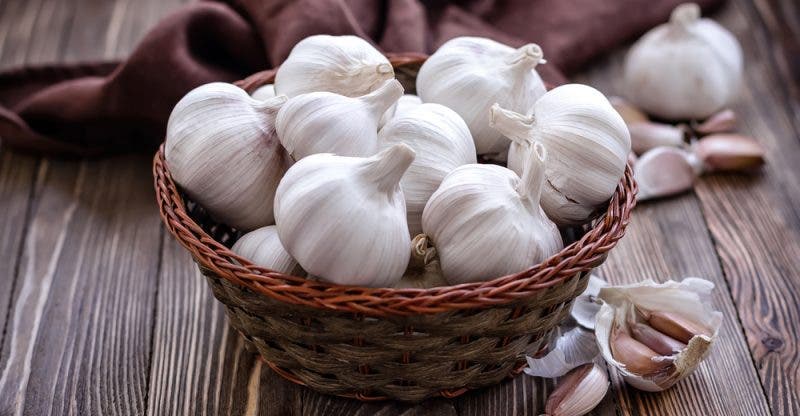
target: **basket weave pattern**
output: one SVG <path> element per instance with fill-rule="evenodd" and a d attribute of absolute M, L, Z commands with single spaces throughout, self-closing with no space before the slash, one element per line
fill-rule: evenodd
<path fill-rule="evenodd" d="M 456 397 L 469 389 L 495 384 L 507 377 L 518 374 L 525 365 L 525 355 L 534 355 L 544 347 L 552 330 L 568 315 L 573 299 L 586 288 L 590 271 L 601 264 L 609 251 L 623 235 L 635 203 L 636 186 L 629 166 L 605 212 L 595 220 L 592 227 L 575 235 L 573 242 L 551 258 L 522 272 L 488 281 L 428 289 L 401 289 L 348 287 L 282 274 L 254 265 L 228 250 L 238 236 L 236 231 L 215 222 L 199 207 L 185 199 L 172 180 L 164 160 L 163 146 L 154 158 L 155 189 L 162 220 L 172 235 L 190 252 L 218 300 L 225 305 L 231 323 L 274 371 L 287 379 L 325 393 L 366 400 L 397 399 L 415 402 L 432 396 Z M 425 56 L 406 54 L 389 56 L 400 81 L 413 92 L 413 79 Z M 248 91 L 273 80 L 274 71 L 262 71 L 236 84 Z"/>

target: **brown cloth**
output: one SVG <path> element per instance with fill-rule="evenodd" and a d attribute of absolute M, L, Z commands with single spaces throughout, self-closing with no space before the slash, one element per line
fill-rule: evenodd
<path fill-rule="evenodd" d="M 312 34 L 354 34 L 370 40 L 385 52 L 431 52 L 448 39 L 465 35 L 484 36 L 515 46 L 535 41 L 541 46 L 549 63 L 538 68 L 547 82 L 557 84 L 592 58 L 666 20 L 671 10 L 681 0 L 381 0 L 229 0 L 225 2 L 203 2 L 187 5 L 161 21 L 141 42 L 127 61 L 120 63 L 97 63 L 26 68 L 0 73 L 0 136 L 4 144 L 20 149 L 55 154 L 84 156 L 129 151 L 152 151 L 163 139 L 167 120 L 174 104 L 193 87 L 213 81 L 235 81 L 255 72 L 279 65 L 298 41 Z M 724 0 L 696 0 L 705 9 L 715 7 Z"/>

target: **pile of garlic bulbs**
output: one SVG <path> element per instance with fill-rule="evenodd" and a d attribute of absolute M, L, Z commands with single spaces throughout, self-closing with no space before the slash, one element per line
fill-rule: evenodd
<path fill-rule="evenodd" d="M 540 46 L 531 43 L 516 49 L 485 38 L 463 37 L 446 42 L 421 67 L 416 81 L 419 97 L 405 92 L 386 57 L 364 40 L 353 36 L 316 35 L 299 42 L 276 73 L 275 84 L 260 87 L 250 95 L 232 84 L 214 83 L 200 86 L 181 99 L 170 116 L 164 156 L 174 179 L 187 196 L 216 219 L 245 233 L 232 248 L 239 257 L 281 273 L 300 273 L 335 284 L 374 287 L 428 287 L 486 280 L 526 270 L 564 248 L 559 228 L 586 223 L 603 211 L 623 175 L 631 143 L 625 122 L 601 93 L 586 85 L 564 85 L 547 92 L 535 66 L 545 62 Z M 478 156 L 495 156 L 508 153 L 509 167 L 477 163 Z"/>

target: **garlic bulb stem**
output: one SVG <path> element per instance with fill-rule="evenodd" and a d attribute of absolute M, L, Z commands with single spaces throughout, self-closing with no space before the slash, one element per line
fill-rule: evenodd
<path fill-rule="evenodd" d="M 547 63 L 543 58 L 543 52 L 539 45 L 535 44 L 527 44 L 517 49 L 514 54 L 511 55 L 507 61 L 507 63 L 512 70 L 512 72 L 525 74 L 525 71 L 529 71 L 535 68 L 537 65 Z"/>
<path fill-rule="evenodd" d="M 524 168 L 524 156 L 527 152 L 533 140 L 534 134 L 534 127 L 536 120 L 534 115 L 525 115 L 502 108 L 497 102 L 490 108 L 490 126 L 502 134 L 511 141 L 507 163 L 507 167 L 518 174 L 522 175 Z"/>
<path fill-rule="evenodd" d="M 699 6 L 694 3 L 685 3 L 676 7 L 672 12 L 670 18 L 670 22 L 673 27 L 685 31 L 689 29 L 690 25 L 699 19 L 701 14 Z"/>
<path fill-rule="evenodd" d="M 395 80 L 392 82 L 386 82 L 373 91 L 359 98 L 362 101 L 368 105 L 375 120 L 380 120 L 383 115 L 387 110 L 390 107 L 402 97 L 404 93 L 404 90 L 401 84 Z"/>
<path fill-rule="evenodd" d="M 363 168 L 362 173 L 365 178 L 377 185 L 378 190 L 385 192 L 393 192 L 399 188 L 400 179 L 414 160 L 415 156 L 415 152 L 410 146 L 403 144 L 399 144 L 391 147 L 382 153 L 371 158 Z"/>
<path fill-rule="evenodd" d="M 545 172 L 546 151 L 543 145 L 539 142 L 535 142 L 531 150 L 528 154 L 527 164 L 517 190 L 523 200 L 529 201 L 533 203 L 538 207 L 542 191 L 546 177 Z"/>

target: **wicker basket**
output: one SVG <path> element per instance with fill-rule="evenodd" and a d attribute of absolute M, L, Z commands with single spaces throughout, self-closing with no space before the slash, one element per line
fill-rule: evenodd
<path fill-rule="evenodd" d="M 217 299 L 225 305 L 231 323 L 274 371 L 291 381 L 324 393 L 366 400 L 395 399 L 414 402 L 433 396 L 455 397 L 468 390 L 494 384 L 519 373 L 525 365 L 525 357 L 543 349 L 552 330 L 568 315 L 573 299 L 586 288 L 589 272 L 603 262 L 607 253 L 623 235 L 635 202 L 636 185 L 629 166 L 605 212 L 601 213 L 590 228 L 566 230 L 568 246 L 544 262 L 519 273 L 484 282 L 429 289 L 379 289 L 340 286 L 277 273 L 252 264 L 228 250 L 238 236 L 235 230 L 214 222 L 196 204 L 186 201 L 172 180 L 163 158 L 163 146 L 154 159 L 156 196 L 163 221 L 175 238 L 190 251 Z M 414 77 L 425 56 L 404 54 L 389 56 L 399 78 L 408 91 L 413 91 Z M 266 70 L 236 84 L 249 91 L 272 80 L 274 72 Z"/>

